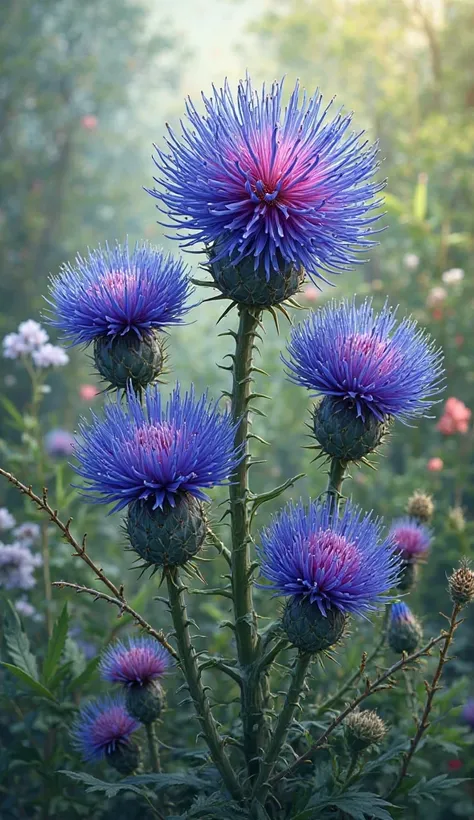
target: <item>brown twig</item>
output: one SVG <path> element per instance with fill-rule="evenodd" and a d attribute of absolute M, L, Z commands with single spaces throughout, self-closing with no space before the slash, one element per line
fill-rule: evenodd
<path fill-rule="evenodd" d="M 444 643 L 440 650 L 438 664 L 430 684 L 425 680 L 425 687 L 427 695 L 426 702 L 421 719 L 417 723 L 417 729 L 411 741 L 408 751 L 404 754 L 402 766 L 398 776 L 387 794 L 388 797 L 397 791 L 407 773 L 410 762 L 424 733 L 426 732 L 430 725 L 428 718 L 430 714 L 435 693 L 440 688 L 439 683 L 443 670 L 445 664 L 448 659 L 447 653 L 452 642 L 456 628 L 463 620 L 458 621 L 457 617 L 461 608 L 457 603 L 453 608 L 451 616 L 449 620 L 449 630 L 443 635 Z"/>
<path fill-rule="evenodd" d="M 94 589 L 64 581 L 56 582 L 52 586 L 73 588 L 77 592 L 85 592 L 92 595 L 97 599 L 101 599 L 118 606 L 121 611 L 130 614 L 139 625 L 166 648 L 176 660 L 178 655 L 166 638 L 163 632 L 155 630 L 145 619 L 129 605 L 125 598 L 123 585 L 117 587 L 104 573 L 102 569 L 91 559 L 86 550 L 86 535 L 82 537 L 82 542 L 77 541 L 70 531 L 71 518 L 65 523 L 59 518 L 58 511 L 53 509 L 48 501 L 48 493 L 47 488 L 43 488 L 42 496 L 37 495 L 30 486 L 26 486 L 12 474 L 0 468 L 0 474 L 13 484 L 20 492 L 28 497 L 41 510 L 47 514 L 50 520 L 60 531 L 63 537 L 74 549 L 73 555 L 78 557 L 86 563 L 96 576 L 108 589 L 113 594 L 111 596 Z"/>
<path fill-rule="evenodd" d="M 346 708 L 332 721 L 324 732 L 320 735 L 306 752 L 298 757 L 284 770 L 273 776 L 269 781 L 271 786 L 283 778 L 293 773 L 302 764 L 309 761 L 316 750 L 324 744 L 329 736 L 356 707 L 369 696 L 380 690 L 390 688 L 394 682 L 390 680 L 394 674 L 422 656 L 429 654 L 433 646 L 446 638 L 446 633 L 445 632 L 432 639 L 421 649 L 409 655 L 405 655 L 371 683 L 367 678 L 364 691 L 350 702 Z"/>

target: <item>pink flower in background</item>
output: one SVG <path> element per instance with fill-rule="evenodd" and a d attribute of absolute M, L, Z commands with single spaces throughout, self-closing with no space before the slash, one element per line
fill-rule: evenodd
<path fill-rule="evenodd" d="M 459 347 L 461 347 L 464 343 L 464 336 L 460 334 L 459 334 L 454 337 L 455 344 Z"/>
<path fill-rule="evenodd" d="M 93 130 L 97 127 L 98 123 L 98 119 L 96 116 L 88 114 L 90 115 L 84 115 L 81 119 L 81 123 L 82 127 L 86 130 Z"/>
<path fill-rule="evenodd" d="M 444 463 L 440 457 L 434 457 L 428 460 L 427 469 L 432 472 L 439 472 L 444 468 Z"/>
<path fill-rule="evenodd" d="M 304 290 L 304 296 L 307 301 L 317 301 L 320 295 L 320 290 L 315 286 L 309 283 Z"/>
<path fill-rule="evenodd" d="M 463 434 L 467 433 L 471 416 L 471 410 L 461 401 L 454 397 L 450 397 L 446 402 L 443 414 L 437 424 L 437 428 L 443 435 L 453 435 L 457 433 Z"/>
<path fill-rule="evenodd" d="M 94 385 L 90 384 L 82 384 L 79 389 L 79 393 L 81 398 L 85 401 L 91 401 L 98 395 L 99 391 Z"/>

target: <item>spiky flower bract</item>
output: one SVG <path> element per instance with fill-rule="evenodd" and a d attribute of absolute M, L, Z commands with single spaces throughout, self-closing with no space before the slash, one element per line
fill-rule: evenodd
<path fill-rule="evenodd" d="M 289 369 L 290 378 L 295 382 L 318 394 L 337 399 L 354 407 L 357 417 L 365 418 L 370 412 L 381 422 L 390 417 L 406 420 L 424 415 L 441 389 L 443 369 L 441 353 L 413 320 L 405 318 L 397 324 L 394 310 L 385 305 L 379 314 L 375 313 L 370 299 L 357 306 L 355 300 L 337 303 L 332 301 L 320 310 L 311 313 L 306 320 L 293 329 L 288 346 L 289 359 L 285 361 Z"/>
<path fill-rule="evenodd" d="M 108 647 L 103 654 L 99 669 L 102 678 L 113 683 L 118 683 L 128 686 L 145 686 L 149 683 L 162 677 L 170 666 L 171 658 L 169 652 L 154 639 L 145 637 L 129 638 L 127 643 L 118 641 Z"/>
<path fill-rule="evenodd" d="M 132 734 L 140 728 L 140 724 L 128 714 L 122 697 L 105 697 L 88 703 L 82 707 L 71 731 L 74 745 L 80 752 L 85 761 L 99 760 L 107 755 L 114 753 L 118 747 L 127 744 Z"/>
<path fill-rule="evenodd" d="M 186 239 L 186 245 L 201 243 L 214 248 L 214 260 L 227 259 L 235 266 L 245 259 L 253 260 L 254 271 L 263 271 L 268 281 L 273 272 L 292 266 L 305 269 L 311 276 L 324 278 L 323 272 L 340 272 L 358 261 L 358 254 L 374 244 L 371 238 L 374 211 L 381 202 L 374 199 L 384 184 L 373 179 L 377 166 L 377 146 L 360 139 L 363 134 L 350 131 L 351 115 L 338 111 L 331 121 L 318 91 L 311 97 L 301 93 L 297 82 L 285 108 L 282 101 L 283 84 L 275 81 L 269 89 L 254 90 L 249 77 L 239 83 L 235 97 L 227 81 L 221 89 L 213 87 L 213 97 L 203 97 L 205 112 L 200 114 L 190 99 L 186 104 L 187 124 L 182 124 L 181 136 L 169 129 L 165 150 L 157 149 L 158 189 L 149 192 L 160 201 L 159 209 L 170 217 L 178 235 Z"/>
<path fill-rule="evenodd" d="M 174 508 L 180 495 L 187 493 L 200 499 L 208 500 L 202 489 L 225 483 L 240 458 L 233 446 L 235 426 L 228 412 L 219 412 L 217 403 L 209 402 L 206 394 L 197 399 L 193 387 L 182 396 L 178 384 L 165 405 L 156 387 L 147 387 L 142 404 L 132 389 L 127 389 L 127 403 L 111 400 L 105 407 L 105 417 L 100 419 L 92 412 L 92 423 L 83 420 L 79 426 L 80 436 L 75 448 L 75 455 L 79 463 L 75 471 L 86 480 L 82 492 L 91 502 L 114 503 L 114 511 L 122 509 L 135 500 L 149 500 L 153 509 L 163 508 L 165 500 Z"/>
<path fill-rule="evenodd" d="M 421 641 L 423 633 L 421 625 L 408 606 L 402 601 L 393 604 L 391 608 L 388 632 L 388 643 L 392 650 L 398 653 L 404 652 L 409 653 L 415 651 Z"/>
<path fill-rule="evenodd" d="M 111 339 L 131 333 L 140 338 L 154 330 L 161 330 L 167 326 L 179 324 L 188 309 L 185 302 L 192 290 L 185 263 L 145 243 L 136 245 L 131 253 L 126 244 L 96 249 L 85 258 L 78 255 L 74 265 L 65 265 L 60 275 L 52 278 L 50 288 L 51 297 L 49 301 L 54 313 L 50 323 L 61 331 L 72 345 L 82 344 L 86 345 L 99 338 L 105 337 Z"/>
<path fill-rule="evenodd" d="M 430 548 L 432 534 L 429 528 L 424 525 L 413 518 L 407 517 L 403 517 L 394 521 L 390 530 L 390 537 L 396 545 L 401 554 L 404 561 L 414 561 L 426 555 Z"/>
<path fill-rule="evenodd" d="M 333 515 L 330 501 L 311 502 L 307 508 L 301 501 L 297 504 L 290 503 L 275 517 L 269 527 L 261 532 L 261 546 L 258 551 L 261 562 L 261 574 L 271 582 L 270 587 L 277 595 L 306 597 L 324 616 L 331 607 L 344 613 L 362 615 L 376 608 L 397 581 L 399 562 L 392 542 L 381 537 L 381 524 L 348 501 L 340 518 Z"/>

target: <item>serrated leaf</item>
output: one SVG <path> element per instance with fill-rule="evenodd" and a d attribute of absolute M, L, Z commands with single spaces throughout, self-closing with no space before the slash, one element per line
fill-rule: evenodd
<path fill-rule="evenodd" d="M 10 658 L 15 666 L 21 669 L 28 676 L 34 680 L 38 681 L 38 672 L 36 658 L 31 652 L 28 638 L 22 627 L 20 619 L 15 609 L 9 600 L 6 600 L 7 612 L 4 617 L 4 636 Z"/>
<path fill-rule="evenodd" d="M 201 795 L 196 799 L 191 808 L 185 816 L 187 820 L 196 820 L 199 818 L 203 820 L 242 820 L 249 817 L 248 813 L 236 803 L 230 800 L 219 791 L 207 797 Z"/>
<path fill-rule="evenodd" d="M 407 793 L 407 798 L 417 803 L 427 799 L 435 802 L 436 794 L 456 787 L 470 778 L 452 778 L 446 774 L 442 774 L 428 780 L 424 777 Z"/>
<path fill-rule="evenodd" d="M 143 795 L 143 791 L 132 784 L 127 784 L 123 785 L 121 781 L 116 783 L 108 783 L 86 773 L 80 772 L 76 772 L 65 770 L 59 770 L 59 773 L 67 776 L 71 779 L 84 784 L 88 793 L 95 792 L 100 792 L 104 793 L 106 797 L 111 798 L 116 797 L 119 792 L 123 790 L 131 791 L 137 794 Z"/>
<path fill-rule="evenodd" d="M 49 640 L 45 659 L 43 664 L 42 675 L 43 681 L 48 684 L 55 673 L 60 659 L 64 649 L 68 632 L 69 620 L 69 616 L 66 602 L 59 617 L 54 625 L 51 637 Z"/>
<path fill-rule="evenodd" d="M 176 773 L 166 774 L 147 774 L 131 776 L 122 781 L 122 785 L 128 783 L 136 786 L 141 785 L 146 785 L 153 786 L 155 791 L 161 791 L 172 787 L 183 786 L 199 791 L 209 788 L 206 781 L 187 773 L 185 774 Z"/>
<path fill-rule="evenodd" d="M 20 667 L 6 662 L 0 662 L 1 665 L 7 669 L 26 685 L 34 691 L 38 695 L 46 698 L 50 700 L 55 701 L 53 694 L 40 682 L 32 677 Z"/>
<path fill-rule="evenodd" d="M 341 795 L 329 796 L 323 800 L 313 797 L 307 808 L 292 820 L 320 820 L 322 810 L 326 808 L 338 809 L 354 820 L 393 820 L 386 808 L 396 808 L 390 803 L 371 792 L 366 792 L 350 789 Z"/>

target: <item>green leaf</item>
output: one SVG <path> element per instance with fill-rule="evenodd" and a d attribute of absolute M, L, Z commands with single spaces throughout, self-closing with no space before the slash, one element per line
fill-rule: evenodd
<path fill-rule="evenodd" d="M 43 680 L 47 685 L 55 673 L 63 651 L 68 633 L 69 619 L 67 604 L 66 602 L 58 619 L 54 625 L 51 637 L 49 640 L 45 659 L 43 664 L 42 675 Z"/>
<path fill-rule="evenodd" d="M 147 774 L 128 777 L 116 783 L 108 783 L 86 773 L 61 770 L 59 772 L 77 781 L 84 783 L 87 787 L 86 792 L 102 792 L 109 798 L 115 797 L 120 791 L 127 790 L 141 795 L 145 795 L 145 790 L 139 786 L 154 786 L 154 791 L 161 791 L 178 786 L 183 786 L 197 790 L 201 790 L 207 787 L 206 781 L 188 774 Z"/>
<path fill-rule="evenodd" d="M 366 792 L 350 789 L 341 795 L 329 796 L 323 800 L 313 797 L 306 809 L 293 818 L 293 820 L 321 820 L 321 810 L 327 808 L 339 810 L 355 820 L 393 820 L 386 808 L 395 807 L 372 792 Z"/>
<path fill-rule="evenodd" d="M 71 692 L 75 691 L 81 688 L 91 679 L 95 672 L 97 668 L 99 661 L 99 657 L 95 657 L 88 663 L 83 671 L 71 681 L 67 687 L 66 691 Z"/>
<path fill-rule="evenodd" d="M 287 489 L 295 484 L 301 478 L 305 477 L 305 473 L 300 473 L 286 481 L 272 490 L 255 496 L 252 501 L 251 516 L 253 517 L 257 510 L 261 505 L 278 497 Z"/>
<path fill-rule="evenodd" d="M 24 424 L 24 420 L 22 415 L 15 406 L 11 400 L 4 396 L 0 397 L 0 402 L 14 423 L 12 426 L 18 429 L 23 430 L 25 425 Z"/>
<path fill-rule="evenodd" d="M 418 222 L 422 222 L 425 220 L 427 211 L 427 179 L 425 174 L 420 174 L 418 180 L 414 193 L 413 204 L 413 217 Z"/>
<path fill-rule="evenodd" d="M 85 792 L 103 792 L 107 798 L 115 798 L 120 791 L 125 790 L 131 791 L 142 796 L 144 791 L 131 784 L 124 784 L 120 781 L 115 783 L 108 783 L 86 773 L 63 770 L 59 770 L 59 773 L 68 776 L 69 778 L 82 783 L 87 787 Z"/>
<path fill-rule="evenodd" d="M 434 802 L 438 793 L 455 788 L 470 778 L 451 778 L 446 774 L 442 774 L 428 780 L 424 777 L 408 792 L 407 797 L 410 800 L 418 803 L 428 799 Z"/>
<path fill-rule="evenodd" d="M 249 814 L 236 803 L 230 800 L 220 792 L 216 792 L 208 797 L 200 795 L 185 816 L 186 820 L 193 820 L 199 818 L 203 820 L 241 820 L 241 818 L 248 818 Z"/>
<path fill-rule="evenodd" d="M 19 667 L 28 676 L 34 680 L 38 681 L 38 672 L 36 659 L 30 650 L 30 646 L 28 638 L 22 628 L 21 622 L 17 612 L 9 600 L 6 601 L 8 610 L 4 617 L 4 635 L 9 655 L 15 666 Z"/>
<path fill-rule="evenodd" d="M 55 701 L 53 694 L 41 683 L 26 672 L 21 668 L 15 665 L 4 662 L 0 662 L 0 664 L 6 668 L 20 680 L 33 690 L 38 695 L 44 697 L 50 700 Z"/>

